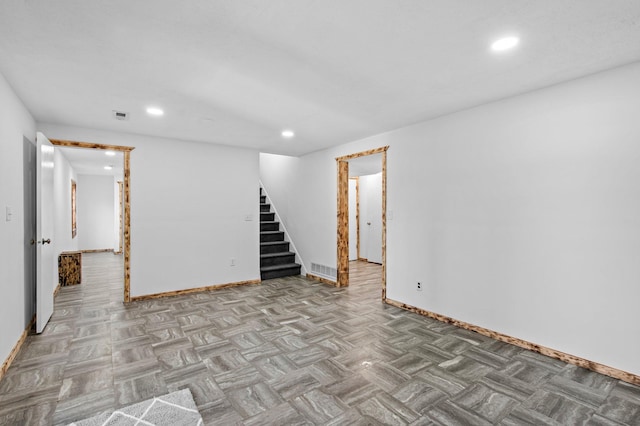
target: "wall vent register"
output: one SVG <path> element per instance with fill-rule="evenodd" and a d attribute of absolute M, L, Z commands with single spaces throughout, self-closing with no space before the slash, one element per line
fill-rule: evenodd
<path fill-rule="evenodd" d="M 127 121 L 129 118 L 129 114 L 126 112 L 119 111 L 113 110 L 112 112 L 115 119 L 123 121 Z"/>
<path fill-rule="evenodd" d="M 313 274 L 328 278 L 335 280 L 337 277 L 337 269 L 328 266 L 315 263 L 311 263 L 311 271 Z"/>

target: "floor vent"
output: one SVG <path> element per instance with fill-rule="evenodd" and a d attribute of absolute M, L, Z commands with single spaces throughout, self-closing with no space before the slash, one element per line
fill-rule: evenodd
<path fill-rule="evenodd" d="M 337 277 L 337 272 L 336 268 L 314 263 L 311 263 L 311 273 L 317 275 L 335 280 Z"/>

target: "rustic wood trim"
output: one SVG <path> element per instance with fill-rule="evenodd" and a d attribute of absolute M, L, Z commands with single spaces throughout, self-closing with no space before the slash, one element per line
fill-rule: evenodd
<path fill-rule="evenodd" d="M 348 161 L 337 161 L 338 170 L 337 207 L 337 287 L 348 286 L 349 262 L 349 204 L 348 189 L 349 165 Z"/>
<path fill-rule="evenodd" d="M 496 340 L 517 346 L 571 364 L 587 369 L 636 385 L 640 385 L 640 376 L 579 357 L 517 338 L 485 328 L 461 321 L 439 314 L 428 311 L 387 298 L 384 303 L 403 309 L 449 324 L 468 330 L 473 331 Z"/>
<path fill-rule="evenodd" d="M 71 219 L 72 239 L 76 237 L 77 235 L 77 184 L 75 180 L 71 179 Z"/>
<path fill-rule="evenodd" d="M 231 283 L 214 285 L 202 287 L 166 292 L 132 297 L 130 301 L 140 301 L 160 298 L 171 297 L 188 294 L 210 291 L 246 285 L 257 285 L 261 284 L 261 279 L 250 280 Z"/>
<path fill-rule="evenodd" d="M 57 146 L 119 151 L 123 152 L 124 160 L 123 172 L 124 176 L 124 180 L 123 184 L 124 190 L 124 229 L 123 233 L 124 269 L 124 302 L 130 302 L 130 246 L 131 242 L 130 227 L 130 204 L 131 200 L 130 187 L 130 156 L 131 152 L 135 147 L 112 145 L 57 139 L 50 139 L 51 143 Z"/>
<path fill-rule="evenodd" d="M 123 234 L 124 242 L 124 301 L 126 303 L 131 301 L 131 157 L 130 159 L 131 152 L 128 151 L 124 153 L 124 228 Z"/>
<path fill-rule="evenodd" d="M 123 246 L 124 254 L 124 302 L 127 303 L 131 301 L 130 292 L 130 255 L 131 235 L 130 226 L 131 204 L 130 175 L 130 151 L 124 152 L 124 180 L 123 184 L 124 190 L 124 227 L 123 232 L 124 248 Z"/>
<path fill-rule="evenodd" d="M 334 281 L 321 277 L 308 273 L 306 275 L 307 279 L 308 278 L 316 281 L 336 287 L 337 287 L 337 283 Z"/>
<path fill-rule="evenodd" d="M 30 322 L 21 334 L 17 342 L 14 346 L 6 359 L 0 368 L 0 381 L 2 380 L 10 366 L 20 351 L 28 335 L 33 328 L 36 320 L 35 313 Z"/>
<path fill-rule="evenodd" d="M 387 257 L 386 248 L 386 240 L 387 228 L 386 224 L 387 212 L 387 153 L 389 146 L 382 147 L 369 150 L 336 158 L 338 169 L 338 187 L 337 196 L 338 200 L 337 243 L 338 287 L 348 286 L 348 265 L 349 261 L 348 240 L 348 160 L 364 156 L 382 153 L 382 267 L 382 300 L 386 300 L 386 261 Z M 346 194 L 342 185 L 346 185 Z M 358 259 L 361 260 L 358 249 Z M 346 268 L 346 273 L 342 273 Z M 346 167 L 342 165 L 346 163 Z"/>
<path fill-rule="evenodd" d="M 387 263 L 386 259 L 387 255 L 387 249 L 386 245 L 387 235 L 387 153 L 388 145 L 382 154 L 382 284 L 381 297 L 382 301 L 386 301 L 386 273 Z"/>
<path fill-rule="evenodd" d="M 385 152 L 389 149 L 389 146 L 383 146 L 385 147 L 381 147 L 369 150 L 356 153 L 343 156 L 339 157 L 336 158 L 337 161 L 347 161 L 351 159 L 375 154 Z"/>
<path fill-rule="evenodd" d="M 111 249 L 88 249 L 86 250 L 78 250 L 82 253 L 99 253 L 112 252 L 115 250 Z"/>
<path fill-rule="evenodd" d="M 58 139 L 49 139 L 53 145 L 65 147 L 84 148 L 92 149 L 109 150 L 116 151 L 129 152 L 135 149 L 135 147 L 113 145 L 84 142 L 66 140 Z"/>
<path fill-rule="evenodd" d="M 358 257 L 357 261 L 369 262 L 367 258 Z"/>

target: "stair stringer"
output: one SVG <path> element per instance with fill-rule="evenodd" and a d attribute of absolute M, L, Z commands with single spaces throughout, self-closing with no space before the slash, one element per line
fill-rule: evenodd
<path fill-rule="evenodd" d="M 307 271 L 305 265 L 296 247 L 287 230 L 285 225 L 280 216 L 275 205 L 269 195 L 266 189 L 261 180 L 259 180 L 259 184 L 263 191 L 266 199 L 271 206 L 272 211 L 275 215 L 275 219 L 280 223 L 281 229 L 284 233 L 284 237 L 285 241 L 290 243 L 290 249 L 296 256 L 296 263 L 301 264 L 301 275 L 306 277 Z"/>

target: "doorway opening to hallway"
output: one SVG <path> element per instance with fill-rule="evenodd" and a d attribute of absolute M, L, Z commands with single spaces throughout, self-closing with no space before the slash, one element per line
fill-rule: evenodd
<path fill-rule="evenodd" d="M 371 279 L 380 279 L 382 299 L 386 299 L 386 214 L 387 146 L 371 150 L 336 158 L 338 171 L 338 214 L 337 237 L 337 287 L 349 285 L 350 269 L 366 270 Z M 360 263 L 368 263 L 379 267 L 366 268 Z"/>

